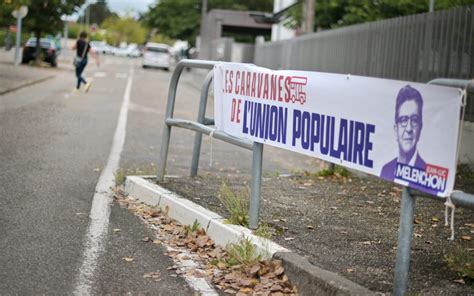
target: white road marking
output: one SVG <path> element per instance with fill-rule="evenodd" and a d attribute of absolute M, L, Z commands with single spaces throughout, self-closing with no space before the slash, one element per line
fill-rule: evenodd
<path fill-rule="evenodd" d="M 131 103 L 129 107 L 130 112 L 131 111 L 147 113 L 158 114 L 163 114 L 156 108 L 152 108 L 137 104 L 133 103 Z"/>
<path fill-rule="evenodd" d="M 127 78 L 128 74 L 126 73 L 116 73 L 115 78 Z"/>
<path fill-rule="evenodd" d="M 114 185 L 114 173 L 118 170 L 120 157 L 123 147 L 125 141 L 127 120 L 133 74 L 133 68 L 131 68 L 127 83 L 111 149 L 107 163 L 100 176 L 96 187 L 89 218 L 90 216 L 89 226 L 85 238 L 85 248 L 83 253 L 82 262 L 75 284 L 74 295 L 90 295 L 94 280 L 94 276 L 98 261 L 99 256 L 104 252 L 105 244 L 105 240 L 107 235 L 112 197 L 112 193 L 111 189 Z"/>
<path fill-rule="evenodd" d="M 106 77 L 106 72 L 95 72 L 94 75 L 96 77 L 101 77 L 99 78 Z"/>

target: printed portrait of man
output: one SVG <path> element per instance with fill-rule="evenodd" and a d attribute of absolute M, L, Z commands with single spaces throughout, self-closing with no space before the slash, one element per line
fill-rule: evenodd
<path fill-rule="evenodd" d="M 389 180 L 394 180 L 395 172 L 397 168 L 397 163 L 406 164 L 410 166 L 415 167 L 421 170 L 425 170 L 426 164 L 418 152 L 417 145 L 422 131 L 423 123 L 423 100 L 419 91 L 409 85 L 408 85 L 399 90 L 396 101 L 394 130 L 398 147 L 398 156 L 383 166 L 379 177 Z"/>

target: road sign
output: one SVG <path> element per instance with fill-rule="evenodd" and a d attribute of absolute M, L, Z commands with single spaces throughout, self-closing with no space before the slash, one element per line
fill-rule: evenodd
<path fill-rule="evenodd" d="M 92 33 L 96 33 L 98 28 L 97 24 L 92 24 L 90 27 L 90 32 Z"/>
<path fill-rule="evenodd" d="M 21 31 L 22 19 L 27 15 L 28 11 L 28 7 L 26 6 L 22 6 L 18 9 L 16 9 L 12 12 L 13 18 L 14 16 L 17 20 L 16 31 L 16 41 L 14 63 L 16 67 L 19 63 L 20 40 L 21 36 Z"/>

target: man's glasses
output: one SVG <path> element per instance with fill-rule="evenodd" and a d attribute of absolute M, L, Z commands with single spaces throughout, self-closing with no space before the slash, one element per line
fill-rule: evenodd
<path fill-rule="evenodd" d="M 398 117 L 397 122 L 401 127 L 406 128 L 408 124 L 409 121 L 411 121 L 411 126 L 414 128 L 416 128 L 420 126 L 421 124 L 421 118 L 417 115 L 414 115 L 410 116 L 402 116 Z"/>

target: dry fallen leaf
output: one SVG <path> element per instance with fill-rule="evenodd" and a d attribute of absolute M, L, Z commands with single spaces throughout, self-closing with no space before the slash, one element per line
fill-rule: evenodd
<path fill-rule="evenodd" d="M 148 237 L 145 237 L 141 240 L 144 242 L 151 242 L 152 240 L 152 239 Z"/>
<path fill-rule="evenodd" d="M 356 270 L 352 268 L 349 268 L 345 270 L 350 273 L 355 271 Z"/>
<path fill-rule="evenodd" d="M 124 257 L 121 259 L 127 262 L 130 262 L 134 261 L 134 258 L 130 257 Z"/>
<path fill-rule="evenodd" d="M 439 220 L 439 218 L 435 216 L 434 215 L 431 219 L 432 222 L 438 222 Z"/>
<path fill-rule="evenodd" d="M 456 279 L 458 280 L 453 280 L 453 282 L 464 285 L 465 283 L 464 279 Z"/>
<path fill-rule="evenodd" d="M 461 238 L 466 241 L 471 241 L 472 239 L 472 237 L 470 236 L 462 236 Z"/>

